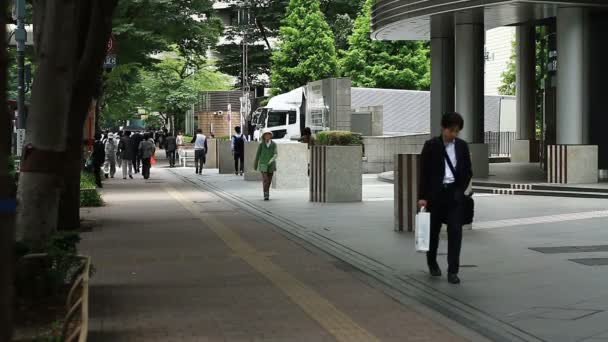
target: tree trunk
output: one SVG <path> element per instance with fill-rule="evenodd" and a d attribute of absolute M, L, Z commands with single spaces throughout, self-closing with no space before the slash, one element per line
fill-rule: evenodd
<path fill-rule="evenodd" d="M 12 136 L 11 121 L 11 115 L 7 110 L 6 95 L 7 91 L 6 87 L 7 83 L 7 59 L 6 48 L 0 49 L 0 341 L 10 341 L 12 338 L 13 287 L 14 243 L 14 219 L 15 213 L 14 206 L 15 202 L 14 195 L 14 184 L 8 173 L 8 158 L 10 153 Z M 5 10 L 0 13 L 0 37 L 5 37 L 6 21 Z"/>
<path fill-rule="evenodd" d="M 58 219 L 59 201 L 66 174 L 74 172 L 72 163 L 66 163 L 75 126 L 81 130 L 102 69 L 102 64 L 111 28 L 111 16 L 117 0 L 70 0 L 58 1 L 34 0 L 34 20 L 36 53 L 39 63 L 37 74 L 34 81 L 30 114 L 27 121 L 28 128 L 22 165 L 22 172 L 18 193 L 19 204 L 17 220 L 17 239 L 29 243 L 35 247 L 41 246 L 46 237 L 56 230 Z"/>
<path fill-rule="evenodd" d="M 60 197 L 57 227 L 60 230 L 67 230 L 72 231 L 80 228 L 80 175 L 82 168 L 82 133 L 80 143 L 70 145 L 66 157 L 66 170 L 64 174 L 63 181 L 64 186 Z"/>

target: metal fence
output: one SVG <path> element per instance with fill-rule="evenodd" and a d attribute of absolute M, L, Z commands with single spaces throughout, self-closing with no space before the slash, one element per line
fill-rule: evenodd
<path fill-rule="evenodd" d="M 511 151 L 512 143 L 516 138 L 516 132 L 485 132 L 484 142 L 488 145 L 489 152 L 490 156 L 511 156 Z"/>

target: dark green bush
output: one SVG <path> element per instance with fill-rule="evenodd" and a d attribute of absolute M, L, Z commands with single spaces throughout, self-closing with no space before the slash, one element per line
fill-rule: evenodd
<path fill-rule="evenodd" d="M 319 145 L 336 146 L 343 146 L 362 145 L 363 143 L 361 134 L 351 132 L 347 131 L 323 131 L 316 134 L 315 144 Z"/>
<path fill-rule="evenodd" d="M 80 186 L 80 207 L 98 207 L 103 206 L 103 201 L 98 191 L 97 191 L 93 174 L 88 172 L 81 173 Z"/>
<path fill-rule="evenodd" d="M 80 206 L 83 207 L 99 207 L 103 206 L 104 202 L 99 193 L 96 189 L 81 189 L 80 194 Z"/>
<path fill-rule="evenodd" d="M 22 243 L 17 253 L 18 259 L 16 277 L 15 277 L 17 293 L 20 298 L 41 298 L 51 296 L 57 294 L 75 279 L 79 270 L 82 265 L 82 260 L 77 257 L 77 245 L 80 241 L 80 237 L 78 233 L 70 232 L 56 232 L 51 235 L 42 246 L 35 247 Z M 44 256 L 38 257 L 31 257 L 29 253 L 40 253 Z"/>

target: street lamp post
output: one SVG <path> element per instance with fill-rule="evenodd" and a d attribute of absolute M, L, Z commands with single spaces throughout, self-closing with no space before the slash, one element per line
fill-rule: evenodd
<path fill-rule="evenodd" d="M 15 14 L 17 21 L 17 27 L 15 31 L 15 39 L 17 47 L 17 53 L 16 57 L 17 59 L 18 81 L 18 90 L 17 107 L 19 128 L 24 129 L 26 124 L 25 95 L 25 47 L 27 39 L 27 33 L 25 27 L 25 0 L 15 0 Z"/>

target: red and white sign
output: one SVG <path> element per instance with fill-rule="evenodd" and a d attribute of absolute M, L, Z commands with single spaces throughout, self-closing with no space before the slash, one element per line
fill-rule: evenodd
<path fill-rule="evenodd" d="M 115 45 L 115 38 L 113 34 L 112 33 L 107 43 L 106 52 L 107 55 L 113 54 L 114 53 Z"/>

